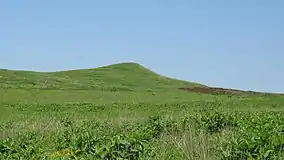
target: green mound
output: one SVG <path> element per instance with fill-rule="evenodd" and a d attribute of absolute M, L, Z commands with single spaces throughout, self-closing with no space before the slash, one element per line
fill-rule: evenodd
<path fill-rule="evenodd" d="M 0 88 L 31 89 L 84 89 L 84 90 L 88 89 L 110 91 L 147 91 L 151 90 L 155 91 L 162 90 L 171 90 L 176 89 L 180 87 L 190 87 L 203 86 L 203 85 L 186 81 L 182 81 L 162 76 L 136 63 L 121 63 L 92 69 L 85 69 L 64 71 L 50 72 L 17 71 L 15 70 L 0 70 Z"/>

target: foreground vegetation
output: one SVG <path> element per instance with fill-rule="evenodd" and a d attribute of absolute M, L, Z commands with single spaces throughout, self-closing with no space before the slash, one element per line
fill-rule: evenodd
<path fill-rule="evenodd" d="M 169 89 L 178 86 L 180 82 L 169 82 L 170 86 L 153 88 L 154 84 L 136 88 L 137 91 L 124 91 L 125 86 L 114 88 L 110 90 L 102 88 L 109 88 L 108 84 L 98 89 L 82 89 L 78 90 L 65 88 L 61 89 L 55 88 L 28 88 L 26 82 L 21 83 L 26 87 L 21 87 L 11 82 L 14 87 L 2 88 L 0 92 L 1 99 L 0 108 L 0 159 L 6 160 L 19 159 L 105 159 L 153 159 L 182 160 L 186 159 L 195 160 L 217 160 L 222 159 L 226 160 L 253 159 L 284 159 L 283 151 L 284 143 L 284 97 L 279 95 L 216 95 L 192 93 Z M 112 86 L 119 86 L 121 82 L 117 82 Z M 58 84 L 63 87 L 66 84 Z"/>

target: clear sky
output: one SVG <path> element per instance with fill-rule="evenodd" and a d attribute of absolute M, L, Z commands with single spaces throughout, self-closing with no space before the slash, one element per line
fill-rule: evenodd
<path fill-rule="evenodd" d="M 278 0 L 194 0 L 72 0 L 8 0 L 0 2 L 0 68 L 45 71 L 86 68 L 92 68 L 115 63 L 133 61 L 141 64 L 160 74 L 176 78 L 198 82 L 213 86 L 273 92 L 284 92 L 284 0 Z"/>

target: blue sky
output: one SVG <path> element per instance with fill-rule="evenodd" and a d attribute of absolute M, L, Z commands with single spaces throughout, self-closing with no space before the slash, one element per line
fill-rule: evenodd
<path fill-rule="evenodd" d="M 237 1 L 219 0 L 145 0 L 141 1 L 125 0 L 86 0 L 82 1 L 74 0 L 51 0 L 45 1 L 31 0 L 23 1 L 0 1 L 0 68 L 45 71 L 85 68 L 92 68 L 115 63 L 131 61 L 137 62 L 161 74 L 176 78 L 194 81 L 218 87 L 224 87 L 273 92 L 284 92 L 284 41 L 284 0 L 241 0 Z"/>

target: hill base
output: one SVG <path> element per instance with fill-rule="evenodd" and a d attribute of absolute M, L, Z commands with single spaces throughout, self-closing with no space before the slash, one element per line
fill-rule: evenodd
<path fill-rule="evenodd" d="M 221 88 L 211 87 L 193 87 L 191 88 L 180 88 L 178 89 L 183 90 L 189 92 L 202 93 L 213 94 L 217 94 L 234 95 L 264 95 L 269 93 L 256 92 L 254 91 L 247 91 L 232 89 Z"/>

